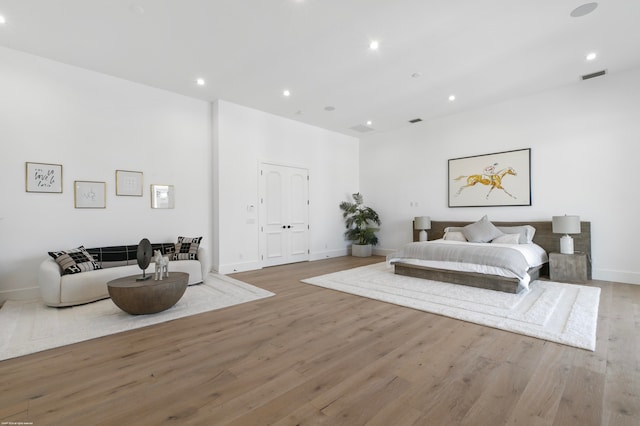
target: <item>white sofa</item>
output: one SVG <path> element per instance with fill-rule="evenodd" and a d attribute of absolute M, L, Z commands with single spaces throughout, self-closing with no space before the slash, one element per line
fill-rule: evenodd
<path fill-rule="evenodd" d="M 142 271 L 137 264 L 137 260 L 134 264 L 106 267 L 100 269 L 73 274 L 61 275 L 60 267 L 53 258 L 49 257 L 40 264 L 38 280 L 42 299 L 46 305 L 54 307 L 72 306 L 91 302 L 109 297 L 107 282 L 122 277 L 133 275 L 142 275 Z M 199 246 L 197 254 L 198 260 L 172 260 L 169 264 L 169 275 L 172 271 L 189 273 L 189 285 L 202 283 L 208 272 L 206 250 Z M 146 274 L 154 275 L 156 265 L 152 262 L 146 270 Z"/>

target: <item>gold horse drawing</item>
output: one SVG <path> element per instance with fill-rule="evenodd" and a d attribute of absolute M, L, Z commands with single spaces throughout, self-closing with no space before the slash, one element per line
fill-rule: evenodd
<path fill-rule="evenodd" d="M 453 179 L 457 181 L 466 178 L 466 185 L 461 186 L 455 195 L 460 195 L 463 189 L 473 186 L 479 183 L 486 186 L 490 186 L 489 192 L 487 193 L 486 198 L 488 199 L 491 192 L 495 189 L 503 190 L 506 194 L 515 199 L 517 198 L 506 190 L 502 185 L 502 179 L 507 175 L 517 176 L 516 171 L 511 167 L 509 167 L 492 174 L 484 174 L 468 175 L 470 176 L 463 175 Z"/>

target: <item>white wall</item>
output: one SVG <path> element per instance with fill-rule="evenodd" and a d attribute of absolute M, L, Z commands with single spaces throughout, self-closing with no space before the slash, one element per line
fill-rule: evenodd
<path fill-rule="evenodd" d="M 378 253 L 389 252 L 411 239 L 410 220 L 419 214 L 437 219 L 475 220 L 485 213 L 495 220 L 547 220 L 555 214 L 576 214 L 592 222 L 594 278 L 640 284 L 640 270 L 634 248 L 640 226 L 636 218 L 640 211 L 635 182 L 640 134 L 640 70 L 609 76 L 523 98 L 368 137 L 361 140 L 227 102 L 207 103 L 0 47 L 0 168 L 4 176 L 0 213 L 0 300 L 37 297 L 37 270 L 47 251 L 73 247 L 133 244 L 146 237 L 153 241 L 173 241 L 178 235 L 203 236 L 215 267 L 223 273 L 260 268 L 259 222 L 247 223 L 247 205 L 258 205 L 258 166 L 261 160 L 304 167 L 310 169 L 310 248 L 312 260 L 347 254 L 348 243 L 342 237 L 344 229 L 338 204 L 354 192 L 362 191 L 368 204 L 377 209 L 383 220 Z M 529 207 L 448 209 L 446 187 L 447 159 L 528 147 L 532 148 L 533 205 Z M 25 193 L 25 161 L 63 164 L 63 194 Z M 73 209 L 73 180 L 95 180 L 107 183 L 107 208 L 98 210 Z M 115 169 L 136 170 L 144 172 L 144 197 L 115 197 Z M 151 210 L 148 189 L 151 182 L 176 185 L 176 209 Z"/>
<path fill-rule="evenodd" d="M 211 104 L 0 47 L 0 121 L 2 188 L 0 209 L 0 300 L 38 297 L 37 282 L 38 266 L 50 251 L 85 245 L 89 247 L 137 243 L 142 238 L 148 238 L 153 242 L 175 241 L 178 235 L 204 237 L 203 246 L 211 247 L 211 166 Z M 25 193 L 25 165 L 26 161 L 63 164 L 63 194 Z M 74 209 L 73 180 L 105 181 L 107 190 L 106 209 Z M 115 169 L 142 171 L 144 175 L 144 197 L 115 196 Z M 150 208 L 149 187 L 151 183 L 175 185 L 176 208 L 172 210 L 155 210 Z"/>
<path fill-rule="evenodd" d="M 552 215 L 575 214 L 592 223 L 593 277 L 599 279 L 640 284 L 640 265 L 637 252 L 637 239 L 640 234 L 640 200 L 638 196 L 638 161 L 640 151 L 640 69 L 573 84 L 566 87 L 404 128 L 396 131 L 368 136 L 361 140 L 360 155 L 362 191 L 371 206 L 377 209 L 383 222 L 380 238 L 379 253 L 388 253 L 411 239 L 411 221 L 414 216 L 427 215 L 436 220 L 476 220 L 486 213 L 493 220 L 550 220 Z M 447 208 L 447 159 L 530 147 L 532 151 L 532 207 Z"/>
<path fill-rule="evenodd" d="M 5 177 L 0 213 L 0 300 L 38 298 L 37 269 L 49 251 L 84 245 L 88 247 L 133 244 L 146 237 L 153 242 L 174 241 L 178 235 L 204 236 L 203 245 L 209 250 L 214 267 L 225 273 L 261 267 L 258 222 L 247 224 L 246 205 L 258 205 L 258 165 L 261 160 L 306 167 L 310 170 L 310 256 L 312 260 L 347 254 L 348 243 L 342 238 L 343 228 L 338 203 L 359 189 L 358 139 L 222 101 L 211 104 L 0 47 L 0 134 L 3 140 L 0 167 Z M 63 164 L 63 194 L 25 193 L 25 165 L 27 161 Z M 73 180 L 105 181 L 107 186 L 107 209 L 74 209 Z M 144 197 L 120 197 L 115 195 L 115 169 L 143 171 Z M 177 207 L 171 211 L 150 209 L 149 188 L 150 183 L 175 185 Z"/>
<path fill-rule="evenodd" d="M 214 268 L 223 273 L 255 269 L 261 267 L 259 237 L 259 220 L 251 221 L 247 209 L 250 204 L 259 208 L 259 183 L 258 166 L 261 161 L 267 161 L 310 169 L 309 193 L 310 199 L 310 256 L 312 260 L 347 254 L 348 243 L 342 237 L 344 230 L 339 204 L 359 188 L 358 139 L 224 101 L 218 101 L 215 106 L 217 127 L 215 138 L 217 157 L 214 167 L 218 182 L 214 222 L 214 229 L 218 229 L 219 242 L 217 264 L 214 258 Z"/>

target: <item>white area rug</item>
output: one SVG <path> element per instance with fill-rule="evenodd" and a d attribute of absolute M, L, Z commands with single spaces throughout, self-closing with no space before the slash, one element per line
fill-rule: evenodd
<path fill-rule="evenodd" d="M 590 350 L 595 350 L 597 322 L 600 288 L 538 280 L 530 285 L 531 289 L 517 294 L 513 294 L 403 276 L 393 274 L 393 267 L 383 263 L 376 264 L 306 279 L 303 282 L 441 315 Z"/>
<path fill-rule="evenodd" d="M 109 299 L 67 308 L 54 308 L 45 306 L 41 301 L 7 301 L 0 310 L 0 360 L 6 359 L 103 336 L 226 307 L 273 296 L 273 293 L 223 275 L 210 273 L 202 284 L 189 286 L 181 299 L 172 308 L 156 314 L 142 315 L 130 315 L 122 311 Z"/>

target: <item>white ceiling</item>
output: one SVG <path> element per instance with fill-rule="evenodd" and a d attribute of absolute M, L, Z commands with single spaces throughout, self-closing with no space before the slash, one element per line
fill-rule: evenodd
<path fill-rule="evenodd" d="M 569 84 L 586 84 L 578 76 L 606 68 L 610 74 L 640 67 L 640 0 L 599 0 L 597 10 L 578 19 L 570 16 L 572 10 L 590 0 L 121 0 L 0 0 L 0 14 L 7 20 L 0 28 L 0 45 L 192 97 L 208 100 L 222 99 L 347 134 L 361 137 L 364 133 L 349 129 L 372 120 L 371 128 L 378 132 L 408 126 L 408 120 L 418 117 L 427 120 L 468 109 Z M 367 48 L 374 38 L 381 44 L 377 52 Z M 584 58 L 588 52 L 597 52 L 597 59 L 590 62 Z M 197 77 L 206 79 L 205 87 L 194 84 Z M 292 92 L 288 99 L 281 94 L 285 88 Z M 453 103 L 448 100 L 450 93 L 458 97 Z"/>

